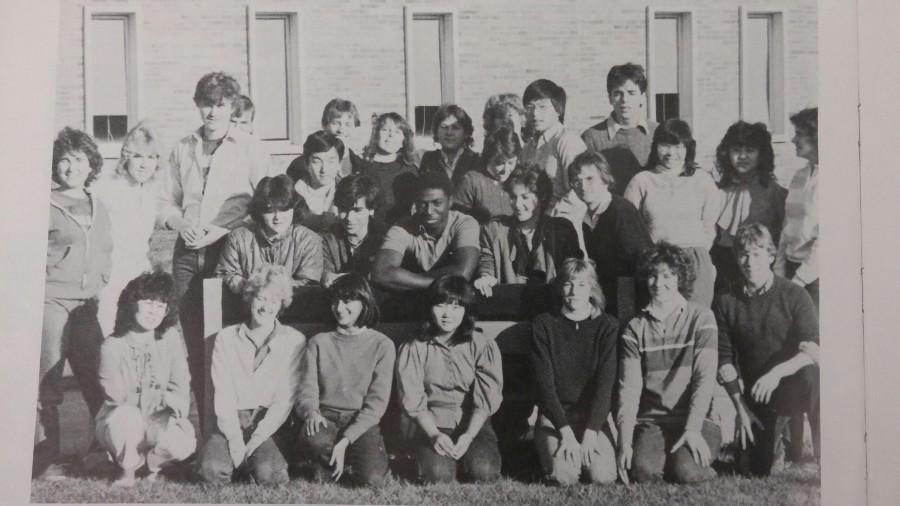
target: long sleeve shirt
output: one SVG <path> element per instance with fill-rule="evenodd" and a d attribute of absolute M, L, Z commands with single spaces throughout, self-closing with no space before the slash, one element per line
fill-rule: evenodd
<path fill-rule="evenodd" d="M 410 215 L 415 198 L 418 175 L 418 169 L 413 165 L 408 165 L 399 161 L 387 162 L 380 162 L 365 160 L 359 167 L 354 169 L 357 173 L 364 174 L 378 184 L 380 191 L 376 202 L 373 220 L 379 224 L 392 225 L 400 219 Z"/>
<path fill-rule="evenodd" d="M 94 297 L 108 282 L 110 275 L 110 260 L 113 247 L 111 235 L 111 226 L 106 208 L 101 201 L 88 196 L 82 202 L 52 190 L 50 198 L 45 296 L 72 299 L 88 299 Z M 90 209 L 82 215 L 73 212 L 75 207 L 86 207 Z"/>
<path fill-rule="evenodd" d="M 190 225 L 211 225 L 231 229 L 240 226 L 247 215 L 250 199 L 259 180 L 271 174 L 269 158 L 257 137 L 231 128 L 211 157 L 205 157 L 203 153 L 202 128 L 180 140 L 171 153 L 168 170 L 163 173 L 163 188 L 161 195 L 160 222 L 174 229 L 180 223 Z"/>
<path fill-rule="evenodd" d="M 274 329 L 264 342 L 258 344 L 251 339 L 246 324 L 239 324 L 223 328 L 216 337 L 211 360 L 211 376 L 214 389 L 214 409 L 218 429 L 228 441 L 242 441 L 243 433 L 238 412 L 242 410 L 255 410 L 265 408 L 265 414 L 258 422 L 251 438 L 264 441 L 273 435 L 287 419 L 295 402 L 299 381 L 300 363 L 306 341 L 305 336 L 294 328 L 283 325 L 276 321 Z"/>
<path fill-rule="evenodd" d="M 481 251 L 477 276 L 493 276 L 502 284 L 520 284 L 534 280 L 540 283 L 548 283 L 555 279 L 559 268 L 566 258 L 582 258 L 583 255 L 579 247 L 577 234 L 570 221 L 562 218 L 543 216 L 541 225 L 534 230 L 529 253 L 528 272 L 517 272 L 515 261 L 521 252 L 517 250 L 512 234 L 518 233 L 515 218 L 506 218 L 492 221 L 482 227 L 480 238 Z"/>
<path fill-rule="evenodd" d="M 368 430 L 379 422 L 385 411 L 390 397 L 396 353 L 393 342 L 385 335 L 375 330 L 364 329 L 357 334 L 349 335 L 334 331 L 317 334 L 309 342 L 301 364 L 301 380 L 299 398 L 295 409 L 299 417 L 303 420 L 323 408 L 346 413 L 356 413 L 342 434 L 352 443 Z"/>
<path fill-rule="evenodd" d="M 624 197 L 636 207 L 647 227 L 654 242 L 666 241 L 681 247 L 700 247 L 708 250 L 712 246 L 716 233 L 716 224 L 720 211 L 720 198 L 719 191 L 709 174 L 699 168 L 690 176 L 659 173 L 654 169 L 641 172 L 634 176 L 625 191 Z"/>
<path fill-rule="evenodd" d="M 798 353 L 800 342 L 819 342 L 818 314 L 811 298 L 804 289 L 776 275 L 770 288 L 763 293 L 748 295 L 741 287 L 716 297 L 713 306 L 718 328 L 718 353 L 720 365 L 731 364 L 736 366 L 748 387 L 775 366 L 792 358 Z"/>
<path fill-rule="evenodd" d="M 149 242 L 155 226 L 159 212 L 160 184 L 155 179 L 142 184 L 135 183 L 126 175 L 114 174 L 102 178 L 92 185 L 92 194 L 103 202 L 109 214 L 114 247 L 111 260 L 112 276 L 117 278 L 124 277 L 130 280 L 151 267 L 148 255 L 150 247 Z"/>
<path fill-rule="evenodd" d="M 486 337 L 479 332 L 474 332 L 470 341 L 456 344 L 445 344 L 432 339 L 426 341 L 415 339 L 401 344 L 397 358 L 396 381 L 403 410 L 413 418 L 425 411 L 431 412 L 438 428 L 454 429 L 465 419 L 477 414 L 487 419 L 497 411 L 502 401 L 503 376 L 500 352 L 494 340 Z"/>
<path fill-rule="evenodd" d="M 629 321 L 620 340 L 620 352 L 618 386 L 619 396 L 617 423 L 627 431 L 633 430 L 636 420 L 649 420 L 661 423 L 683 423 L 686 431 L 699 431 L 710 407 L 717 374 L 717 329 L 712 310 L 683 300 L 669 315 L 655 315 L 649 305 Z"/>
<path fill-rule="evenodd" d="M 468 148 L 463 148 L 454 160 L 448 160 L 447 156 L 439 149 L 426 152 L 422 157 L 420 164 L 420 173 L 431 171 L 438 172 L 448 176 L 454 188 L 458 186 L 467 172 L 474 170 L 479 170 L 482 166 L 480 158 L 478 154 Z"/>
<path fill-rule="evenodd" d="M 717 232 L 716 245 L 731 249 L 737 230 L 745 223 L 759 223 L 767 227 L 776 245 L 779 243 L 779 238 L 783 224 L 787 190 L 779 185 L 774 181 L 770 181 L 767 186 L 763 186 L 755 174 L 751 174 L 750 178 L 734 181 L 722 190 L 721 199 L 721 211 L 717 220 Z"/>
<path fill-rule="evenodd" d="M 292 225 L 285 236 L 272 239 L 266 237 L 256 224 L 232 230 L 228 235 L 221 253 L 215 274 L 222 278 L 232 292 L 240 293 L 244 282 L 255 270 L 265 264 L 284 265 L 292 274 L 294 280 L 306 280 L 310 282 L 320 282 L 323 270 L 322 245 L 320 236 L 301 225 Z"/>
<path fill-rule="evenodd" d="M 370 230 L 364 239 L 356 248 L 352 247 L 343 230 L 339 227 L 331 232 L 326 233 L 322 235 L 323 268 L 323 282 L 326 275 L 331 274 L 354 272 L 362 275 L 368 278 L 375 256 L 380 248 L 384 235 L 383 231 L 377 229 L 376 225 L 370 222 Z"/>
<path fill-rule="evenodd" d="M 532 163 L 536 165 L 548 175 L 553 183 L 553 197 L 552 204 L 547 208 L 552 208 L 554 204 L 570 192 L 567 169 L 576 156 L 585 151 L 586 147 L 582 139 L 573 131 L 567 130 L 565 126 L 560 123 L 551 127 L 526 143 L 523 147 L 520 159 L 523 163 Z"/>
<path fill-rule="evenodd" d="M 168 407 L 187 417 L 190 400 L 190 379 L 184 342 L 179 332 L 175 328 L 171 328 L 159 338 L 141 339 L 132 333 L 122 337 L 110 336 L 101 344 L 98 377 L 104 396 L 104 402 L 97 416 L 99 424 L 115 407 L 127 405 L 139 408 L 146 419 L 163 408 Z"/>
<path fill-rule="evenodd" d="M 576 323 L 563 316 L 544 313 L 534 319 L 531 362 L 536 382 L 540 410 L 558 430 L 569 425 L 569 415 L 578 412 L 587 414 L 587 429 L 600 430 L 610 413 L 617 372 L 617 347 L 619 324 L 616 318 L 603 314 Z"/>
<path fill-rule="evenodd" d="M 581 136 L 587 148 L 603 155 L 609 164 L 616 182 L 610 190 L 613 194 L 621 196 L 633 176 L 644 169 L 648 160 L 655 130 L 659 124 L 651 121 L 643 120 L 635 128 L 627 128 L 616 122 L 613 115 L 584 131 Z"/>
<path fill-rule="evenodd" d="M 819 170 L 817 165 L 810 164 L 796 172 L 789 187 L 785 207 L 784 225 L 774 267 L 775 273 L 784 276 L 786 260 L 801 264 L 793 276 L 807 285 L 819 279 L 818 264 L 818 237 L 819 223 L 817 183 Z"/>
<path fill-rule="evenodd" d="M 513 210 L 509 195 L 503 188 L 503 184 L 479 171 L 470 171 L 462 177 L 453 194 L 453 202 L 455 208 L 474 217 L 482 224 L 496 217 L 513 215 Z"/>

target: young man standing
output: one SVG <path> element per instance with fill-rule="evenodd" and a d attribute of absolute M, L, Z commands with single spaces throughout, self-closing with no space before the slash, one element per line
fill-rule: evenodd
<path fill-rule="evenodd" d="M 269 159 L 258 140 L 241 129 L 232 127 L 233 102 L 240 94 L 240 85 L 229 74 L 213 72 L 202 77 L 197 84 L 193 98 L 203 124 L 196 131 L 180 140 L 172 150 L 169 169 L 165 174 L 161 205 L 160 220 L 166 227 L 179 233 L 174 249 L 173 265 L 176 293 L 180 300 L 180 318 L 188 353 L 192 387 L 202 414 L 205 371 L 202 320 L 202 279 L 213 276 L 225 237 L 229 231 L 243 224 L 248 214 L 248 206 L 258 181 L 269 174 Z"/>
<path fill-rule="evenodd" d="M 617 195 L 622 195 L 631 178 L 647 164 L 653 137 L 657 124 L 646 118 L 646 97 L 647 81 L 643 66 L 631 63 L 611 67 L 607 77 L 607 90 L 610 103 L 613 107 L 613 112 L 608 118 L 584 131 L 581 136 L 588 149 L 603 155 L 610 164 L 615 181 L 611 191 Z"/>
<path fill-rule="evenodd" d="M 803 288 L 772 272 L 776 249 L 769 232 L 763 225 L 752 223 L 738 228 L 734 243 L 734 251 L 742 278 L 730 292 L 719 295 L 712 304 L 719 332 L 719 380 L 729 394 L 737 412 L 735 438 L 746 458 L 738 458 L 738 472 L 762 477 L 770 474 L 779 454 L 783 451 L 781 436 L 791 418 L 808 412 L 813 435 L 815 454 L 819 456 L 819 416 L 818 317 L 812 298 Z M 792 441 L 791 448 L 795 462 L 802 450 L 802 441 Z"/>
<path fill-rule="evenodd" d="M 372 273 L 372 281 L 384 288 L 395 291 L 421 290 L 429 287 L 434 279 L 445 274 L 458 275 L 470 280 L 475 272 L 479 257 L 479 227 L 475 218 L 451 209 L 451 191 L 449 179 L 444 175 L 433 171 L 422 174 L 419 179 L 414 215 L 403 219 L 388 230 L 380 250 L 375 257 Z"/>

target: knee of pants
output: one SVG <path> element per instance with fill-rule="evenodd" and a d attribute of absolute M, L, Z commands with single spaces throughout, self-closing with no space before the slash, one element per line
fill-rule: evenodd
<path fill-rule="evenodd" d="M 123 439 L 136 445 L 144 438 L 144 423 L 140 409 L 134 406 L 126 405 L 121 405 L 112 409 L 97 427 L 96 434 L 99 440 L 116 439 Z"/>
<path fill-rule="evenodd" d="M 196 449 L 196 438 L 193 432 L 174 427 L 165 431 L 159 436 L 155 449 L 156 452 L 163 455 L 168 455 L 171 459 L 178 460 L 183 460 L 189 457 Z"/>
<path fill-rule="evenodd" d="M 214 458 L 210 458 L 205 456 L 202 460 L 200 466 L 200 474 L 204 482 L 211 483 L 230 483 L 234 469 L 232 462 Z"/>
<path fill-rule="evenodd" d="M 655 462 L 651 462 L 647 460 L 639 458 L 638 459 L 636 454 L 632 461 L 631 474 L 633 481 L 641 483 L 657 481 L 661 480 L 663 475 L 662 470 Z"/>
<path fill-rule="evenodd" d="M 456 481 L 456 466 L 444 464 L 431 463 L 424 465 L 420 464 L 420 472 L 422 480 L 426 483 L 448 483 Z"/>
<path fill-rule="evenodd" d="M 589 474 L 591 482 L 605 484 L 614 482 L 617 478 L 617 471 L 615 461 L 612 456 L 607 456 L 595 455 L 594 460 L 589 469 Z"/>
<path fill-rule="evenodd" d="M 287 468 L 278 464 L 266 461 L 254 462 L 250 470 L 251 476 L 256 483 L 263 485 L 275 485 L 287 483 L 289 479 Z"/>
<path fill-rule="evenodd" d="M 474 462 L 470 463 L 466 472 L 466 476 L 467 480 L 477 483 L 482 483 L 495 481 L 499 478 L 500 472 L 499 462 L 495 462 L 490 459 L 476 459 Z"/>
<path fill-rule="evenodd" d="M 581 470 L 580 466 L 573 466 L 560 460 L 554 460 L 552 472 L 550 473 L 549 478 L 561 485 L 569 485 L 577 483 L 580 480 Z"/>
<path fill-rule="evenodd" d="M 689 452 L 682 452 L 680 448 L 675 454 L 671 455 L 672 462 L 671 467 L 671 478 L 673 482 L 685 484 L 696 483 L 712 478 L 716 473 L 709 467 L 703 467 L 695 462 Z"/>
<path fill-rule="evenodd" d="M 365 468 L 358 471 L 354 470 L 354 475 L 353 477 L 358 484 L 367 487 L 381 487 L 387 482 L 388 474 L 387 466 L 372 465 L 374 466 L 366 466 Z"/>

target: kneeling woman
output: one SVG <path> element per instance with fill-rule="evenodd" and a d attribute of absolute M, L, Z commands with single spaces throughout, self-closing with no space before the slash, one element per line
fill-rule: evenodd
<path fill-rule="evenodd" d="M 535 431 L 535 443 L 546 480 L 555 484 L 571 484 L 577 482 L 585 469 L 591 482 L 609 483 L 616 479 L 615 452 L 610 428 L 608 422 L 617 370 L 618 321 L 603 312 L 604 298 L 597 279 L 595 265 L 591 260 L 568 259 L 562 265 L 556 281 L 561 302 L 558 312 L 539 315 L 533 322 L 532 364 L 536 381 L 540 414 Z"/>
<path fill-rule="evenodd" d="M 336 482 L 344 473 L 346 459 L 353 482 L 361 485 L 378 486 L 384 483 L 388 472 L 388 460 L 379 423 L 385 412 L 390 397 L 395 356 L 394 344 L 388 337 L 372 328 L 378 321 L 379 311 L 368 282 L 358 273 L 349 273 L 335 280 L 329 289 L 333 314 L 338 326 L 335 330 L 318 334 L 311 338 L 300 367 L 301 383 L 296 411 L 302 423 L 299 436 L 299 451 L 303 467 L 311 468 L 314 481 L 322 481 L 328 471 Z"/>
<path fill-rule="evenodd" d="M 633 480 L 643 482 L 661 478 L 680 483 L 697 482 L 716 476 L 709 464 L 716 459 L 721 440 L 720 428 L 707 419 L 716 380 L 718 331 L 711 309 L 687 301 L 695 277 L 691 256 L 679 247 L 663 242 L 649 249 L 643 254 L 637 272 L 638 277 L 646 281 L 652 301 L 627 324 L 620 341 L 618 426 L 619 430 L 618 465 L 624 477 L 629 469 Z"/>
<path fill-rule="evenodd" d="M 398 388 L 404 412 L 416 420 L 419 429 L 413 442 L 420 476 L 426 483 L 455 481 L 459 470 L 462 478 L 477 482 L 494 481 L 500 476 L 501 460 L 497 438 L 491 426 L 490 417 L 499 407 L 502 400 L 502 364 L 499 350 L 495 342 L 476 331 L 474 310 L 475 292 L 464 278 L 457 276 L 443 276 L 434 281 L 426 293 L 431 311 L 420 336 L 401 345 L 397 363 Z"/>
<path fill-rule="evenodd" d="M 205 481 L 213 483 L 230 482 L 233 477 L 247 477 L 259 484 L 280 484 L 289 480 L 285 451 L 289 452 L 290 433 L 288 419 L 296 398 L 299 366 L 306 340 L 302 333 L 277 321 L 277 314 L 291 303 L 292 284 L 288 270 L 284 266 L 264 265 L 247 279 L 242 288 L 242 295 L 250 310 L 250 321 L 225 328 L 218 333 L 211 357 L 211 374 L 214 391 L 214 408 L 217 429 L 207 440 L 200 460 L 201 474 Z"/>
<path fill-rule="evenodd" d="M 151 481 L 164 464 L 185 459 L 193 453 L 196 447 L 195 430 L 187 418 L 190 399 L 190 379 L 183 339 L 174 326 L 178 318 L 175 301 L 174 282 L 170 275 L 160 272 L 143 274 L 128 283 L 119 299 L 114 332 L 102 343 L 99 372 L 99 381 L 104 394 L 104 402 L 97 416 L 96 435 L 98 441 L 110 454 L 123 473 L 114 484 L 126 486 L 134 484 L 136 470 L 145 464 Z"/>

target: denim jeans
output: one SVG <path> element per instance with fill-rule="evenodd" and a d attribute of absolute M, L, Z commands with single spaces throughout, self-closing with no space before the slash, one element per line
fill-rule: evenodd
<path fill-rule="evenodd" d="M 758 404 L 750 398 L 749 391 L 744 393 L 749 409 L 760 419 L 764 429 L 753 426 L 754 443 L 745 451 L 741 452 L 738 461 L 738 472 L 745 475 L 766 476 L 770 474 L 777 455 L 783 451 L 784 447 L 782 436 L 789 428 L 792 420 L 797 419 L 802 422 L 804 413 L 808 414 L 811 428 L 815 457 L 820 456 L 819 384 L 819 368 L 813 364 L 802 368 L 794 374 L 783 379 L 774 391 L 768 404 Z M 802 453 L 803 426 L 800 431 L 790 430 L 791 444 L 787 451 L 797 461 Z"/>
<path fill-rule="evenodd" d="M 97 318 L 97 299 L 64 299 L 49 297 L 44 299 L 44 308 L 39 373 L 38 399 L 34 440 L 36 469 L 52 462 L 60 453 L 60 431 L 59 408 L 63 400 L 62 377 L 66 359 L 70 363 L 91 416 L 96 415 L 103 401 L 103 395 L 98 378 L 99 350 L 103 337 Z"/>
<path fill-rule="evenodd" d="M 203 447 L 199 460 L 200 473 L 206 483 L 228 483 L 235 479 L 240 480 L 247 478 L 256 483 L 266 485 L 282 484 L 289 481 L 288 464 L 284 454 L 290 452 L 290 432 L 295 430 L 290 417 L 275 434 L 264 441 L 239 468 L 235 469 L 229 450 L 227 439 L 217 431 L 210 436 Z M 240 410 L 239 417 L 245 442 L 251 437 L 256 425 L 265 413 L 263 409 L 255 418 L 248 416 L 251 410 Z"/>
<path fill-rule="evenodd" d="M 498 445 L 497 437 L 493 430 L 490 420 L 488 418 L 474 438 L 465 454 L 457 461 L 452 458 L 439 455 L 434 449 L 433 444 L 426 434 L 420 429 L 417 434 L 415 442 L 415 451 L 420 479 L 426 483 L 432 483 L 451 482 L 456 480 L 458 475 L 463 481 L 480 482 L 490 482 L 499 479 L 501 468 L 501 457 Z M 438 428 L 443 433 L 449 435 L 455 444 L 457 439 L 464 431 L 461 426 L 455 429 L 445 428 Z"/>
<path fill-rule="evenodd" d="M 173 274 L 176 296 L 179 300 L 179 317 L 186 348 L 192 388 L 197 404 L 199 419 L 199 427 L 204 431 L 206 414 L 205 393 L 208 374 L 206 351 L 204 342 L 203 313 L 203 298 L 202 289 L 203 279 L 213 277 L 220 253 L 225 241 L 224 237 L 211 245 L 198 250 L 187 249 L 180 235 L 175 243 L 173 255 Z"/>
<path fill-rule="evenodd" d="M 676 452 L 672 453 L 671 449 L 684 433 L 684 424 L 659 424 L 652 422 L 640 422 L 636 425 L 633 440 L 633 452 L 631 472 L 632 479 L 637 482 L 647 482 L 663 479 L 677 483 L 695 483 L 715 477 L 717 473 L 710 467 L 702 467 L 693 458 L 691 452 L 686 445 L 682 445 Z M 701 434 L 710 450 L 710 462 L 716 460 L 721 444 L 721 432 L 718 426 L 706 419 L 702 424 Z"/>
<path fill-rule="evenodd" d="M 299 424 L 298 444 L 300 465 L 312 473 L 312 480 L 320 482 L 330 479 L 333 468 L 329 464 L 334 446 L 343 436 L 343 432 L 355 416 L 356 412 L 340 412 L 323 408 L 321 413 L 328 423 L 324 428 L 320 428 L 314 435 L 308 436 L 305 430 L 305 421 Z M 357 440 L 350 443 L 345 452 L 344 473 L 353 484 L 368 486 L 382 486 L 388 476 L 388 459 L 380 427 L 376 424 L 361 435 Z"/>

